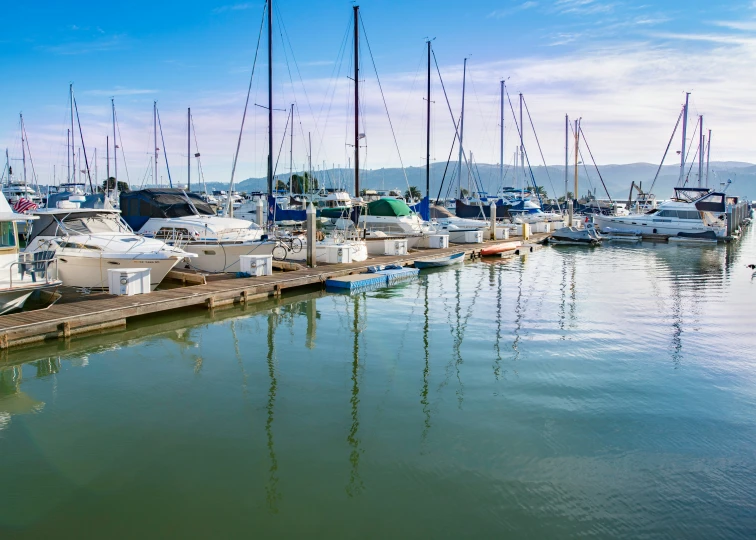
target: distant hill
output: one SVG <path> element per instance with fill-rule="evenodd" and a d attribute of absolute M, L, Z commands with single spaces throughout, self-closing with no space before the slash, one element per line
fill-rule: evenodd
<path fill-rule="evenodd" d="M 649 189 L 659 166 L 647 163 L 615 164 L 598 166 L 601 176 L 611 196 L 620 200 L 627 199 L 632 181 L 641 182 L 645 191 Z M 756 200 L 756 165 L 742 162 L 712 162 L 710 166 L 709 183 L 711 187 L 719 187 L 721 182 L 733 181 L 727 192 L 751 200 Z M 425 167 L 408 167 L 405 173 L 399 168 L 391 168 L 361 171 L 361 187 L 367 189 L 400 189 L 405 191 L 408 185 L 416 186 L 424 192 L 425 180 Z M 565 172 L 563 166 L 533 167 L 533 174 L 536 184 L 545 188 L 549 196 L 564 194 Z M 660 198 L 668 198 L 677 184 L 679 176 L 679 166 L 664 165 L 652 190 Z M 350 192 L 353 188 L 353 171 L 344 169 L 330 169 L 314 174 L 325 187 L 346 187 Z M 579 194 L 584 195 L 589 189 L 601 198 L 607 196 L 595 168 L 591 165 L 587 170 L 581 165 L 579 171 Z M 475 177 L 480 179 L 483 189 L 494 194 L 500 186 L 498 165 L 475 164 Z M 430 183 L 432 198 L 437 196 L 446 167 L 446 163 L 433 163 L 431 167 Z M 457 184 L 454 164 L 449 164 L 440 197 L 454 196 Z M 265 178 L 249 178 L 236 184 L 237 191 L 264 191 L 266 183 Z M 695 165 L 690 171 L 688 185 L 698 185 L 698 169 Z M 505 186 L 515 185 L 512 169 L 505 169 Z M 572 166 L 568 168 L 568 189 L 572 192 L 574 183 L 574 170 Z M 228 189 L 228 183 L 208 183 L 208 189 Z M 463 189 L 468 187 L 468 174 L 463 166 Z M 455 188 L 448 190 L 451 178 Z M 283 176 L 276 177 L 284 182 L 288 179 Z M 515 187 L 519 187 L 523 184 L 521 178 Z"/>

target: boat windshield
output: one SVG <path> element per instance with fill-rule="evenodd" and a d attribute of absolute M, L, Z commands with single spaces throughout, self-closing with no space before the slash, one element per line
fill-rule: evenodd
<path fill-rule="evenodd" d="M 66 229 L 72 232 L 83 234 L 110 233 L 128 233 L 130 232 L 117 215 L 98 214 L 92 215 L 75 215 L 69 216 L 63 219 L 63 223 Z"/>
<path fill-rule="evenodd" d="M 647 214 L 645 215 L 649 215 L 657 213 L 660 210 L 658 209 L 653 209 L 645 213 Z"/>

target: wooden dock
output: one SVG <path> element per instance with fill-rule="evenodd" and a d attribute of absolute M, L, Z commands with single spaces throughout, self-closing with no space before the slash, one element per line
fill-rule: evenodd
<path fill-rule="evenodd" d="M 244 304 L 279 295 L 285 290 L 309 286 L 324 287 L 327 279 L 366 271 L 368 266 L 394 264 L 403 266 L 410 265 L 416 261 L 464 251 L 468 259 L 478 257 L 483 246 L 496 244 L 502 241 L 490 241 L 482 244 L 457 244 L 445 249 L 418 250 L 404 256 L 385 256 L 373 257 L 363 262 L 337 265 L 321 265 L 315 268 L 302 268 L 274 273 L 272 276 L 220 279 L 216 276 L 203 282 L 196 276 L 184 278 L 183 282 L 191 285 L 152 292 L 146 295 L 128 296 L 115 296 L 107 294 L 97 294 L 89 296 L 77 296 L 71 300 L 43 309 L 0 316 L 0 350 L 20 345 L 55 339 L 67 339 L 80 334 L 125 326 L 128 319 L 183 308 L 200 306 L 209 309 L 228 304 Z M 529 242 L 534 244 L 548 235 L 539 234 L 530 236 Z M 530 251 L 532 247 L 524 246 L 520 251 Z"/>

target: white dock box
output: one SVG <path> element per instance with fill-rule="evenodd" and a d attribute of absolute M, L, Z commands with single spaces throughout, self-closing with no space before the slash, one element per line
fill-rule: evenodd
<path fill-rule="evenodd" d="M 434 235 L 429 235 L 423 238 L 420 243 L 421 247 L 432 249 L 444 249 L 449 247 L 449 234 L 436 234 Z"/>
<path fill-rule="evenodd" d="M 483 243 L 483 232 L 480 230 L 468 230 L 466 231 L 449 231 L 449 241 L 455 243 Z"/>
<path fill-rule="evenodd" d="M 391 239 L 389 240 L 384 240 L 384 255 L 406 255 L 408 252 L 408 241 L 405 239 Z"/>
<path fill-rule="evenodd" d="M 240 271 L 251 276 L 268 276 L 273 274 L 273 268 L 272 263 L 273 259 L 272 255 L 240 255 Z"/>
<path fill-rule="evenodd" d="M 122 268 L 120 269 L 108 269 L 108 274 L 109 294 L 116 295 L 130 296 L 134 295 L 151 293 L 150 271 L 150 268 Z"/>
<path fill-rule="evenodd" d="M 333 245 L 318 246 L 317 250 L 317 258 L 318 262 L 323 262 L 333 264 L 351 263 L 352 261 L 351 257 L 352 253 L 349 245 L 345 244 L 342 245 L 337 244 Z"/>
<path fill-rule="evenodd" d="M 506 227 L 500 227 L 502 228 L 497 227 L 496 230 L 496 239 L 498 240 L 505 239 L 503 240 L 509 239 L 510 231 L 510 229 Z"/>

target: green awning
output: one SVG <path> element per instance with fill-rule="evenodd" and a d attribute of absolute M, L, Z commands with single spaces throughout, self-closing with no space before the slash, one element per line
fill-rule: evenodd
<path fill-rule="evenodd" d="M 375 216 L 384 216 L 397 217 L 408 216 L 412 214 L 412 212 L 408 205 L 403 201 L 390 198 L 384 198 L 368 203 L 367 214 Z"/>

